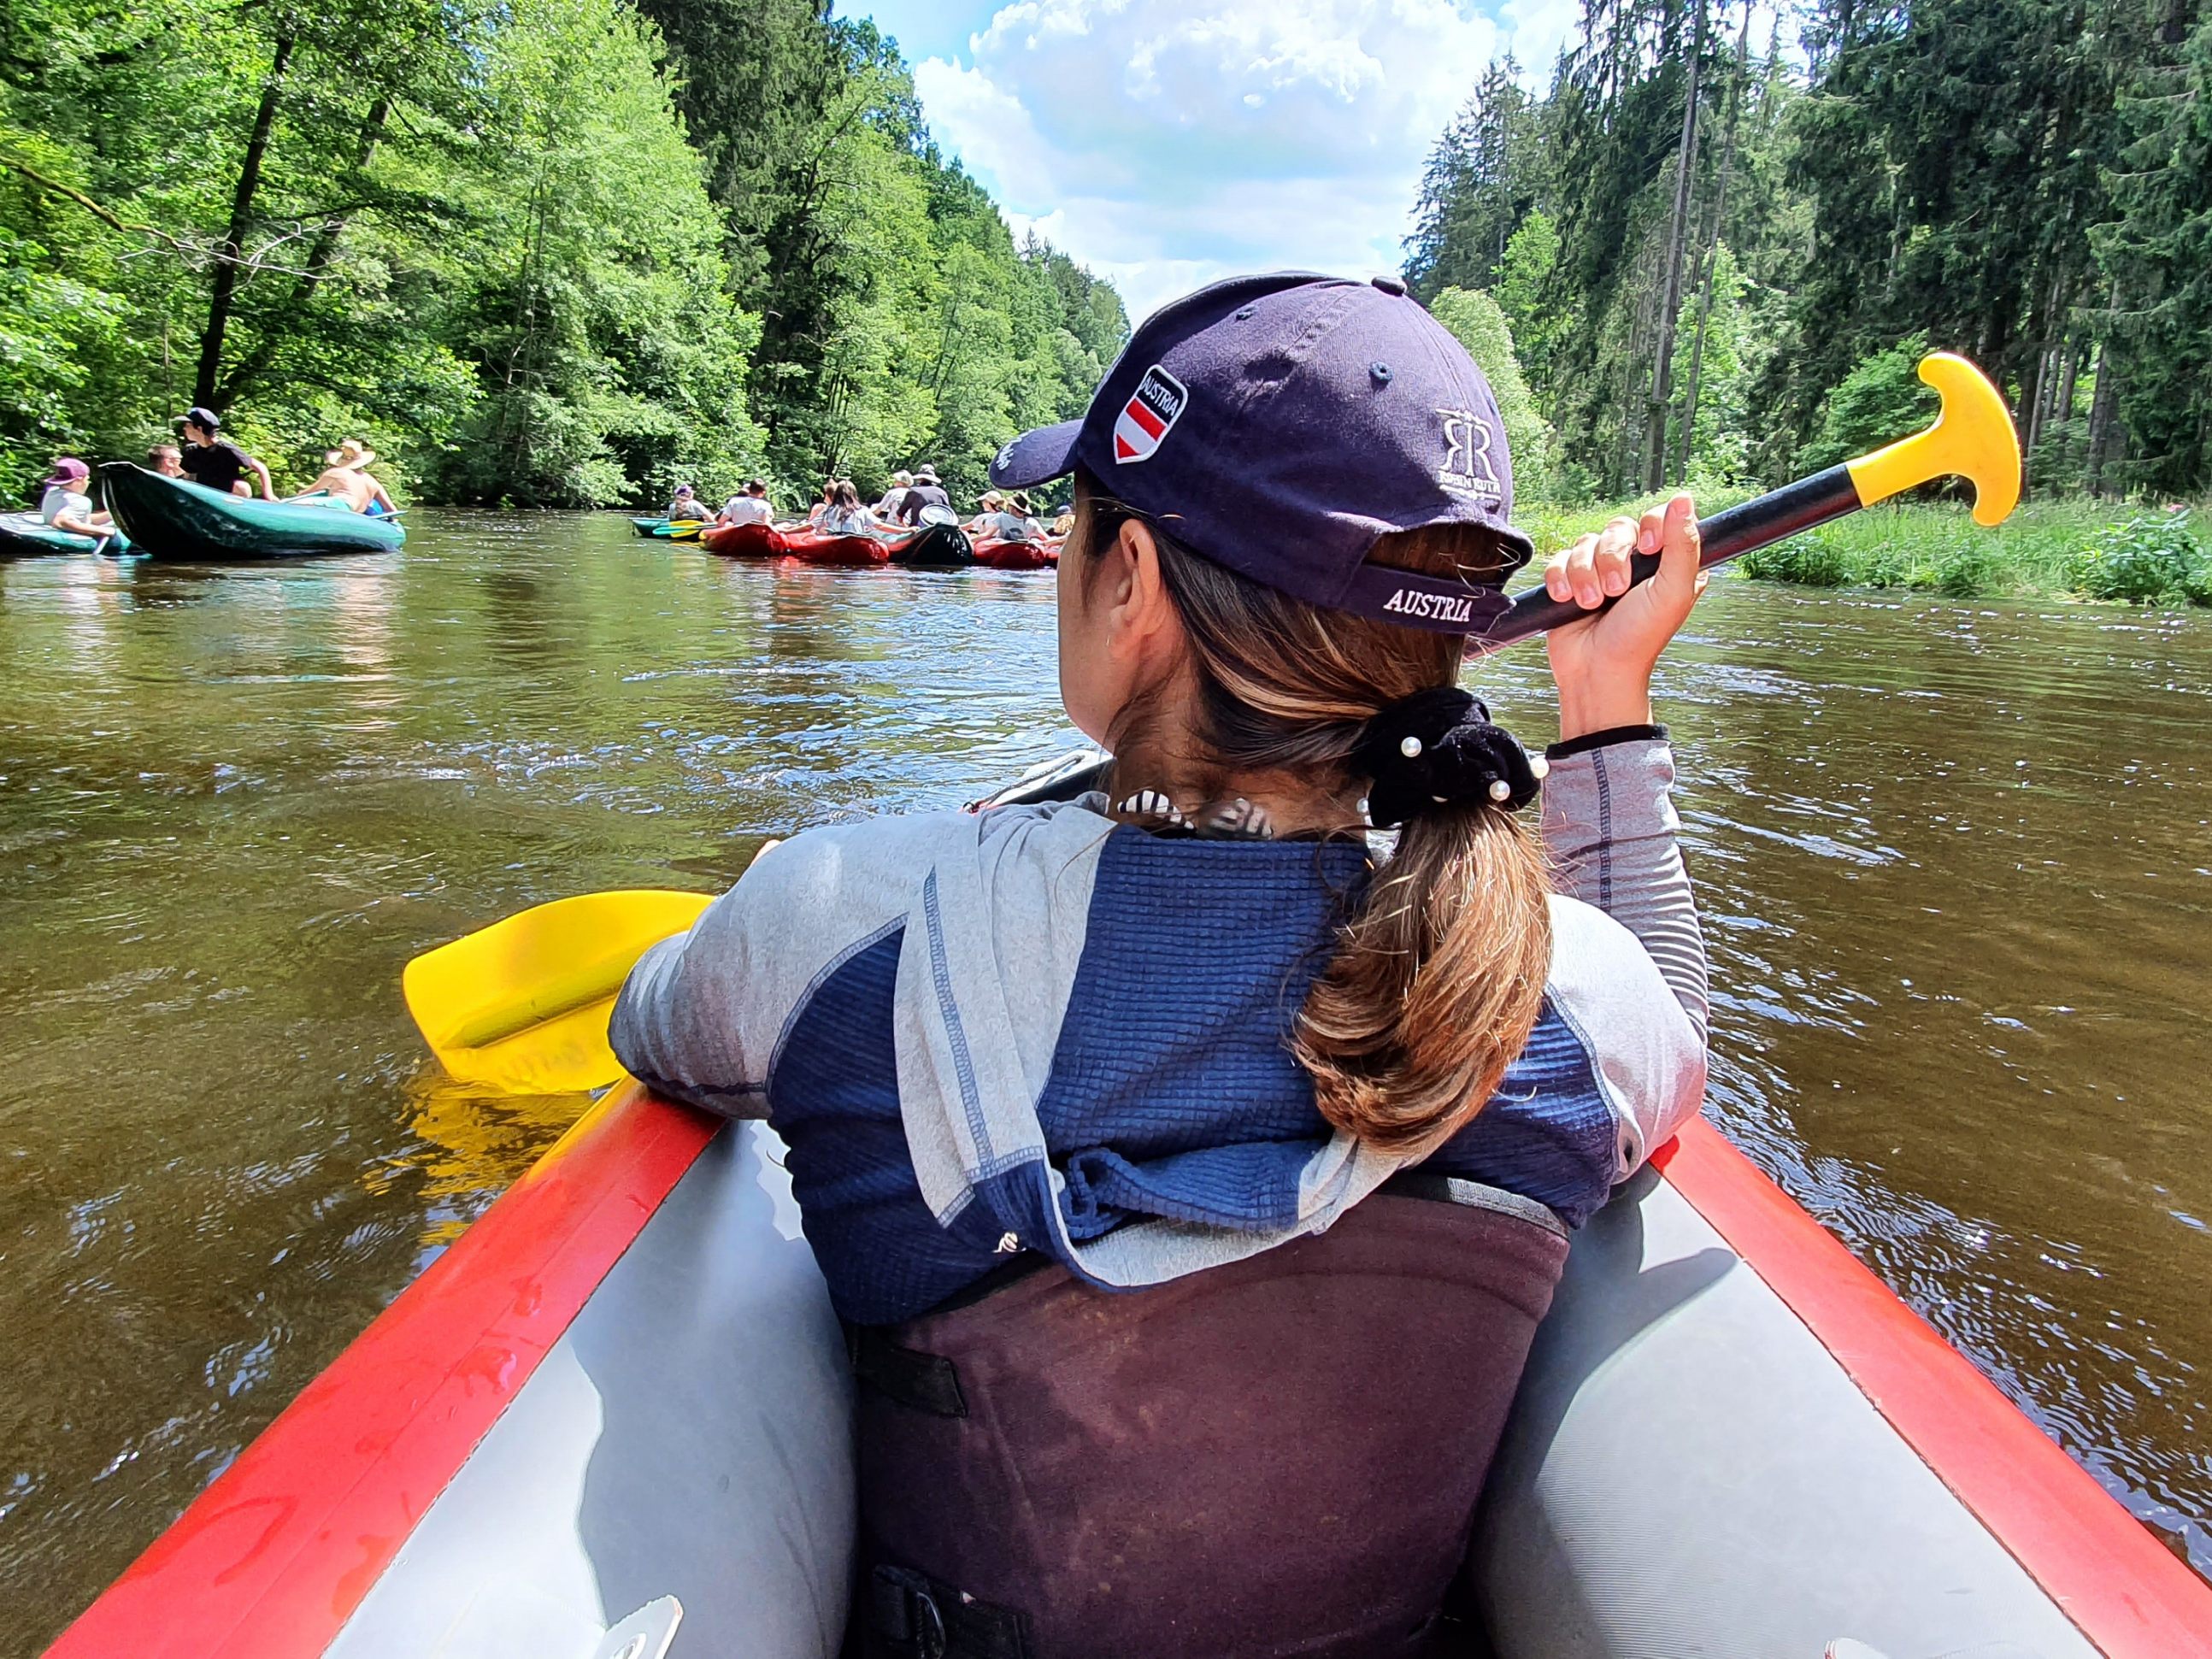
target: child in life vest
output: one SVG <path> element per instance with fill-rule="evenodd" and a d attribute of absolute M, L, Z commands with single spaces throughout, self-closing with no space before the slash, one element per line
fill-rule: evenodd
<path fill-rule="evenodd" d="M 1651 669 L 1702 588 L 1690 500 L 1581 540 L 1546 567 L 1550 592 L 1603 613 L 1550 635 L 1559 740 L 1532 757 L 1459 683 L 1465 641 L 1506 608 L 1502 586 L 1533 550 L 1511 522 L 1511 471 L 1495 402 L 1478 368 L 1401 286 L 1279 274 L 1216 283 L 1142 325 L 1081 420 L 1024 434 L 999 453 L 992 483 L 1018 491 L 1073 474 L 1077 518 L 1058 569 L 1061 696 L 1070 720 L 1115 757 L 1105 790 L 1070 802 L 824 826 L 776 846 L 687 933 L 647 953 L 618 1000 L 611 1033 L 623 1065 L 658 1092 L 778 1130 L 807 1236 L 851 1340 L 860 1385 L 860 1651 L 887 1654 L 1412 1656 L 1431 1652 L 1491 1456 L 1571 1234 L 1702 1101 L 1706 963 L 1669 798 L 1674 758 L 1649 702 Z M 1659 574 L 1631 590 L 1629 558 L 1658 552 Z"/>

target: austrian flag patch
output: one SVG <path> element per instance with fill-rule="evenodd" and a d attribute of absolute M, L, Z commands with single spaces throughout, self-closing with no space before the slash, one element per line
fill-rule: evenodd
<path fill-rule="evenodd" d="M 1157 363 L 1149 368 L 1117 418 L 1114 431 L 1114 456 L 1117 464 L 1134 463 L 1151 459 L 1189 401 L 1187 388 Z"/>

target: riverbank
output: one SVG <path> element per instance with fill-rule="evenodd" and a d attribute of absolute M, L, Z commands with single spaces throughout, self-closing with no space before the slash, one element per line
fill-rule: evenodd
<path fill-rule="evenodd" d="M 1813 586 L 1908 590 L 1953 598 L 2048 597 L 2180 608 L 2212 605 L 2212 519 L 2199 510 L 2080 500 L 2025 501 L 2005 524 L 1992 530 L 1976 525 L 1962 504 L 1917 502 L 1871 508 L 1743 557 L 1738 568 L 1751 579 Z M 1533 509 L 1525 520 L 1541 547 L 1558 546 L 1620 512 L 1635 512 L 1662 497 L 1613 507 Z M 1711 513 L 1734 499 L 1699 497 L 1700 512 Z"/>

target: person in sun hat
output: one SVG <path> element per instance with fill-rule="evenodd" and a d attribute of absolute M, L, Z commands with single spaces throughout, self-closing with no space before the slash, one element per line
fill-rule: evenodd
<path fill-rule="evenodd" d="M 857 1373 L 861 1650 L 873 1653 L 1407 1656 L 1430 1651 L 1506 1412 L 1574 1230 L 1699 1105 L 1705 1080 L 1705 958 L 1669 799 L 1674 761 L 1649 702 L 1653 665 L 1698 594 L 1696 520 L 1686 495 L 1553 556 L 1545 584 L 1596 615 L 1550 635 L 1560 741 L 1533 757 L 1458 684 L 1467 641 L 1508 607 L 1502 586 L 1533 551 L 1513 522 L 1510 462 L 1492 390 L 1462 348 L 1397 284 L 1280 273 L 1215 283 L 1140 325 L 1080 420 L 1018 436 L 990 469 L 1010 492 L 1073 475 L 1077 519 L 1059 565 L 1060 691 L 1069 720 L 1114 754 L 1104 789 L 1070 801 L 823 825 L 769 851 L 687 933 L 647 952 L 617 1000 L 610 1035 L 625 1067 L 665 1096 L 774 1125 Z M 1625 592 L 1637 550 L 1659 554 L 1657 577 Z"/>
<path fill-rule="evenodd" d="M 106 512 L 94 510 L 88 490 L 90 470 L 87 462 L 71 456 L 57 459 L 52 472 L 41 483 L 38 516 L 51 527 L 81 535 L 103 537 L 113 533 L 112 520 Z"/>
<path fill-rule="evenodd" d="M 249 471 L 258 479 L 264 499 L 276 499 L 268 467 L 261 461 L 222 435 L 222 419 L 213 410 L 196 404 L 179 421 L 184 441 L 179 459 L 185 476 L 192 482 L 221 493 L 250 496 L 254 493 L 244 478 Z"/>
<path fill-rule="evenodd" d="M 1035 517 L 1031 501 L 1027 495 L 1018 491 L 1009 499 L 1002 497 L 1000 506 L 981 520 L 980 534 L 1014 542 L 1039 541 L 1046 539 L 1046 527 Z"/>
<path fill-rule="evenodd" d="M 913 484 L 900 500 L 896 511 L 898 523 L 909 526 L 921 524 L 923 509 L 933 507 L 949 512 L 951 508 L 950 496 L 942 487 L 933 466 L 923 465 L 915 470 Z"/>
<path fill-rule="evenodd" d="M 894 472 L 890 484 L 875 504 L 873 511 L 883 520 L 890 521 L 895 519 L 906 493 L 914 485 L 915 477 L 911 471 L 901 470 Z"/>
<path fill-rule="evenodd" d="M 987 528 L 1002 510 L 1006 498 L 1004 493 L 995 489 L 987 489 L 980 495 L 977 514 L 963 526 L 963 532 L 972 538 L 982 536 L 991 532 Z"/>
<path fill-rule="evenodd" d="M 398 509 L 386 489 L 367 469 L 376 460 L 376 453 L 357 439 L 346 439 L 337 447 L 325 452 L 325 469 L 306 489 L 288 499 L 295 501 L 320 497 L 340 502 L 354 512 L 379 517 L 396 514 Z"/>

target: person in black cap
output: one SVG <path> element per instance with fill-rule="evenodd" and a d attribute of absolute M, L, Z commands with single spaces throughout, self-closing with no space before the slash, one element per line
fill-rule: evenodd
<path fill-rule="evenodd" d="M 1212 285 L 1141 325 L 1080 421 L 1024 434 L 998 454 L 993 483 L 1018 491 L 1073 474 L 1077 518 L 1059 564 L 1060 689 L 1070 719 L 1114 753 L 1104 790 L 1067 802 L 817 827 L 775 848 L 686 933 L 647 952 L 617 1000 L 610 1035 L 624 1066 L 657 1091 L 780 1130 L 806 1234 L 847 1329 L 857 1379 L 862 1649 L 890 1654 L 1403 1656 L 1432 1653 L 1492 1455 L 1575 1229 L 1699 1107 L 1705 1078 L 1706 962 L 1669 799 L 1674 761 L 1649 702 L 1653 665 L 1698 595 L 1696 517 L 1686 495 L 1552 558 L 1546 586 L 1600 615 L 1551 635 L 1561 740 L 1532 757 L 1459 683 L 1466 641 L 1507 608 L 1502 587 L 1533 550 L 1511 520 L 1511 467 L 1492 391 L 1464 349 L 1398 285 L 1280 274 Z M 1658 553 L 1657 577 L 1630 591 L 1630 557 Z"/>
<path fill-rule="evenodd" d="M 193 406 L 180 421 L 184 441 L 179 459 L 184 474 L 189 480 L 220 492 L 251 497 L 253 490 L 244 482 L 244 474 L 250 470 L 258 480 L 263 497 L 273 501 L 276 497 L 269 471 L 264 463 L 221 435 L 221 418 L 205 406 Z"/>

